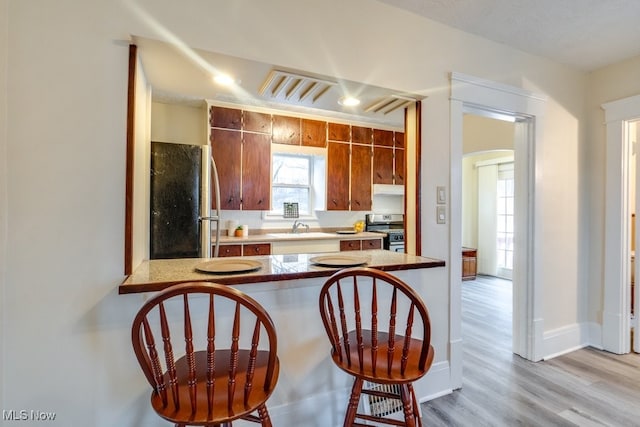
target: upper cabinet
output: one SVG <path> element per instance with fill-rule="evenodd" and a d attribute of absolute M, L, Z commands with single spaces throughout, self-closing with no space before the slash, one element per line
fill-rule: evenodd
<path fill-rule="evenodd" d="M 404 184 L 405 166 L 404 133 L 362 126 L 296 117 L 215 106 L 211 106 L 209 111 L 210 135 L 213 156 L 219 170 L 221 194 L 221 208 L 231 210 L 271 210 L 271 153 L 272 143 L 324 149 L 327 161 L 326 178 L 326 210 L 370 211 L 372 207 L 372 184 Z"/>
<path fill-rule="evenodd" d="M 273 126 L 272 141 L 273 143 L 293 145 L 300 145 L 301 125 L 301 119 L 296 117 L 283 116 L 274 114 L 273 117 Z"/>
<path fill-rule="evenodd" d="M 327 136 L 327 122 L 323 121 L 306 119 L 302 119 L 302 135 L 301 144 L 304 146 L 319 147 L 326 148 Z"/>
<path fill-rule="evenodd" d="M 271 114 L 248 112 L 240 110 L 213 106 L 210 109 L 210 137 L 211 151 L 217 168 L 220 181 L 220 208 L 227 210 L 270 210 L 271 137 Z M 212 197 L 212 207 L 215 208 L 215 197 Z"/>
<path fill-rule="evenodd" d="M 234 109 L 230 108 L 216 107 L 210 109 L 210 126 L 213 128 L 219 128 L 240 130 L 242 125 L 242 110 Z"/>
<path fill-rule="evenodd" d="M 227 210 L 239 210 L 241 199 L 240 191 L 241 183 L 241 178 L 242 132 L 234 130 L 212 128 L 210 136 L 211 151 L 214 159 L 220 180 L 220 208 Z M 212 197 L 212 208 L 216 209 L 215 202 L 215 197 Z"/>

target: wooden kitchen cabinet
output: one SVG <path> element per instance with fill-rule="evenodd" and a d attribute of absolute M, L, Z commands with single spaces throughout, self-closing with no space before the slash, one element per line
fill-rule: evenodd
<path fill-rule="evenodd" d="M 243 210 L 261 210 L 266 211 L 271 209 L 270 200 L 271 146 L 270 138 L 268 134 L 249 133 L 243 132 L 242 167 L 242 201 L 241 205 Z"/>
<path fill-rule="evenodd" d="M 349 210 L 349 196 L 350 150 L 350 145 L 345 143 L 335 142 L 329 142 L 327 150 L 327 210 Z"/>
<path fill-rule="evenodd" d="M 368 145 L 372 144 L 373 136 L 373 129 L 369 128 L 356 126 L 352 126 L 351 131 L 351 142 L 357 144 L 368 144 Z"/>
<path fill-rule="evenodd" d="M 373 129 L 373 144 L 378 146 L 393 147 L 394 145 L 394 135 L 393 131 L 378 129 Z"/>
<path fill-rule="evenodd" d="M 382 239 L 352 239 L 348 240 L 340 240 L 340 251 L 349 251 L 362 250 L 377 249 L 381 249 L 382 245 Z"/>
<path fill-rule="evenodd" d="M 271 245 L 268 243 L 257 243 L 253 244 L 242 244 L 242 255 L 244 256 L 271 255 Z"/>
<path fill-rule="evenodd" d="M 242 153 L 242 135 L 241 131 L 219 129 L 213 128 L 211 132 L 210 140 L 212 153 L 220 179 L 220 199 L 221 209 L 228 210 L 239 210 L 241 199 L 240 195 L 241 183 L 241 165 L 240 161 Z M 212 209 L 216 208 L 216 203 L 215 198 L 212 193 Z"/>
<path fill-rule="evenodd" d="M 224 245 L 220 245 L 219 250 L 219 257 L 226 257 L 241 256 L 242 254 L 242 245 L 238 244 L 226 244 Z"/>
<path fill-rule="evenodd" d="M 346 124 L 341 124 L 333 123 L 329 122 L 327 126 L 328 128 L 328 140 L 332 141 L 351 142 L 351 132 L 350 125 Z"/>
<path fill-rule="evenodd" d="M 394 132 L 394 145 L 396 149 L 401 148 L 399 149 L 404 149 L 405 147 L 405 136 L 404 132 Z"/>
<path fill-rule="evenodd" d="M 352 211 L 367 211 L 371 210 L 372 204 L 372 181 L 371 177 L 372 159 L 371 147 L 364 145 L 351 145 L 351 158 L 350 162 L 351 172 L 351 182 L 350 180 L 351 190 L 350 207 Z"/>
<path fill-rule="evenodd" d="M 406 161 L 405 154 L 405 150 L 396 148 L 394 152 L 394 184 L 399 185 L 404 185 L 405 181 L 405 174 L 406 172 L 405 167 Z"/>
<path fill-rule="evenodd" d="M 462 280 L 475 280 L 477 273 L 477 249 L 462 247 Z"/>
<path fill-rule="evenodd" d="M 363 239 L 361 242 L 362 250 L 377 249 L 381 249 L 382 247 L 382 239 Z"/>
<path fill-rule="evenodd" d="M 274 114 L 272 119 L 273 123 L 272 139 L 273 143 L 292 145 L 300 145 L 301 125 L 301 119 L 297 117 L 283 116 Z"/>
<path fill-rule="evenodd" d="M 272 132 L 272 119 L 271 114 L 266 113 L 262 113 L 250 111 L 243 111 L 243 125 L 242 130 L 252 132 L 266 133 L 271 134 Z"/>
<path fill-rule="evenodd" d="M 210 127 L 229 129 L 240 130 L 242 125 L 242 110 L 238 109 L 229 108 L 212 106 L 210 109 Z"/>
<path fill-rule="evenodd" d="M 355 239 L 351 239 L 353 240 L 341 240 L 340 243 L 340 251 L 351 251 L 362 250 L 362 245 L 361 240 Z"/>
<path fill-rule="evenodd" d="M 268 243 L 248 243 L 246 244 L 226 244 L 220 245 L 219 252 L 219 257 L 249 256 L 258 255 L 271 255 L 271 245 Z"/>
<path fill-rule="evenodd" d="M 322 148 L 326 147 L 327 135 L 327 122 L 323 121 L 306 119 L 302 119 L 301 124 L 301 130 L 302 134 L 301 141 L 302 146 L 320 147 Z"/>
<path fill-rule="evenodd" d="M 373 146 L 373 184 L 393 184 L 393 176 L 394 156 L 393 147 Z"/>

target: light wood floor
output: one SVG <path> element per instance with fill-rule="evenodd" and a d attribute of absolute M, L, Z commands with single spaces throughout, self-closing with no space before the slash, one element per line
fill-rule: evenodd
<path fill-rule="evenodd" d="M 633 354 L 620 356 L 590 348 L 582 349 L 544 362 L 532 363 L 511 353 L 511 282 L 482 276 L 476 280 L 463 282 L 462 295 L 464 355 L 463 368 L 463 388 L 452 393 L 422 404 L 423 422 L 424 426 L 586 426 L 640 426 L 640 355 Z"/>

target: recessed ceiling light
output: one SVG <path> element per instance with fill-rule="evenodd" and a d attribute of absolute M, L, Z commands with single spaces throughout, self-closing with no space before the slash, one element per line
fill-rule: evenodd
<path fill-rule="evenodd" d="M 356 106 L 360 104 L 360 100 L 354 97 L 349 96 L 345 96 L 345 97 L 340 98 L 338 102 L 340 105 L 347 106 L 347 107 Z"/>
<path fill-rule="evenodd" d="M 215 83 L 225 86 L 228 86 L 234 83 L 234 79 L 230 76 L 225 74 L 219 74 L 215 76 L 214 75 L 213 79 Z"/>

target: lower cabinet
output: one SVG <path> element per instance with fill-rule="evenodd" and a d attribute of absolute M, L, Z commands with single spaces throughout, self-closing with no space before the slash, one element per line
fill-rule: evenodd
<path fill-rule="evenodd" d="M 349 240 L 340 240 L 340 251 L 362 250 L 377 249 L 381 249 L 382 245 L 381 239 L 361 239 L 363 240 L 355 239 Z"/>
<path fill-rule="evenodd" d="M 230 244 L 220 245 L 219 252 L 219 257 L 245 256 L 260 255 L 267 255 L 271 254 L 271 244 L 267 243 L 257 243 L 255 244 Z"/>
<path fill-rule="evenodd" d="M 477 272 L 477 250 L 470 248 L 462 248 L 462 280 L 472 280 L 476 278 Z"/>

